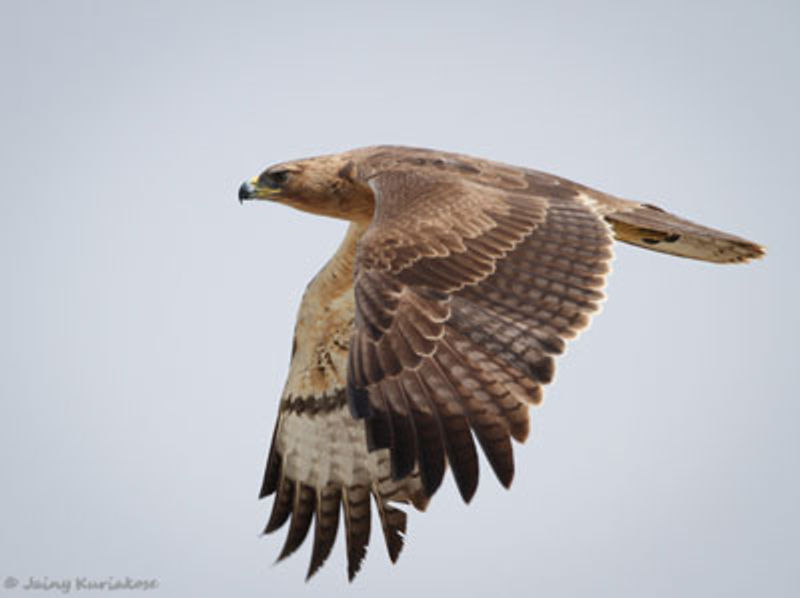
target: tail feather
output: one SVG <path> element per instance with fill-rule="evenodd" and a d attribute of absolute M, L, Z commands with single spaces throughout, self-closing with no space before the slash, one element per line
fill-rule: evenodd
<path fill-rule="evenodd" d="M 688 258 L 718 263 L 733 263 L 744 262 L 762 257 L 765 253 L 764 247 L 745 239 L 691 222 L 673 215 L 655 206 L 625 202 L 625 208 L 605 214 L 605 218 L 611 225 L 616 239 L 620 241 L 648 249 Z"/>

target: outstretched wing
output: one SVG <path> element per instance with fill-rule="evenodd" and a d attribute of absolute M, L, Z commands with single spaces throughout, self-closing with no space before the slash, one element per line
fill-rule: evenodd
<path fill-rule="evenodd" d="M 441 483 L 448 463 L 464 501 L 470 501 L 479 483 L 476 438 L 501 484 L 509 486 L 514 474 L 512 439 L 523 442 L 529 431 L 528 405 L 541 401 L 542 387 L 553 379 L 555 359 L 600 306 L 612 237 L 646 248 L 707 261 L 736 262 L 761 257 L 763 248 L 746 240 L 683 220 L 652 206 L 617 198 L 548 174 L 458 155 L 411 148 L 379 147 L 352 152 L 337 176 L 369 183 L 376 200 L 371 225 L 352 224 L 342 248 L 308 287 L 298 319 L 292 363 L 268 460 L 261 496 L 276 494 L 267 533 L 291 522 L 280 559 L 295 551 L 314 526 L 310 577 L 330 553 L 343 512 L 350 579 L 360 567 L 370 535 L 370 495 L 375 502 L 391 560 L 396 560 L 403 545 L 407 515 L 393 503 L 410 503 L 422 510 Z"/>
<path fill-rule="evenodd" d="M 353 419 L 346 404 L 345 377 L 348 341 L 354 318 L 351 280 L 343 278 L 336 269 L 342 265 L 334 260 L 309 286 L 300 309 L 289 376 L 282 398 L 260 496 L 276 495 L 265 533 L 273 532 L 289 521 L 289 528 L 279 560 L 294 552 L 305 539 L 313 525 L 314 537 L 308 577 L 314 574 L 327 558 L 335 541 L 341 512 L 344 516 L 349 579 L 356 574 L 365 555 L 371 527 L 370 496 L 375 501 L 390 558 L 394 562 L 399 556 L 406 527 L 406 513 L 388 503 L 411 503 L 420 510 L 428 503 L 416 472 L 401 480 L 393 480 L 390 471 L 388 451 L 368 452 L 364 423 Z M 332 268 L 334 278 L 344 284 L 338 289 L 321 283 Z"/>
<path fill-rule="evenodd" d="M 348 401 L 355 417 L 366 419 L 368 444 L 373 450 L 390 449 L 392 478 L 398 480 L 418 471 L 427 496 L 436 492 L 449 462 L 462 497 L 469 502 L 477 487 L 478 463 L 473 434 L 502 485 L 510 485 L 514 471 L 511 438 L 522 442 L 529 432 L 528 405 L 541 400 L 541 386 L 553 380 L 553 357 L 563 352 L 566 341 L 586 325 L 604 297 L 601 291 L 611 255 L 611 230 L 577 186 L 542 173 L 491 163 L 422 155 L 367 175 L 377 203 L 372 223 L 360 241 L 355 270 L 355 325 L 348 362 Z"/>

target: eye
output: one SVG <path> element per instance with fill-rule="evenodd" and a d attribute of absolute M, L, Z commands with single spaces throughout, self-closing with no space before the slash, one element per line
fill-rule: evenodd
<path fill-rule="evenodd" d="M 268 171 L 262 174 L 259 179 L 259 184 L 272 189 L 279 189 L 286 183 L 289 177 L 289 172 L 286 170 L 277 170 L 275 171 Z"/>

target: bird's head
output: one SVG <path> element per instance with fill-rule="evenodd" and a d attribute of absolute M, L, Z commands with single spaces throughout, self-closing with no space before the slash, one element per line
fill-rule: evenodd
<path fill-rule="evenodd" d="M 371 189 L 358 178 L 354 161 L 347 154 L 338 154 L 280 163 L 269 167 L 259 175 L 248 180 L 241 185 L 238 195 L 240 202 L 248 200 L 270 200 L 285 204 L 300 210 L 347 220 L 362 221 L 371 219 L 374 205 L 374 198 Z"/>

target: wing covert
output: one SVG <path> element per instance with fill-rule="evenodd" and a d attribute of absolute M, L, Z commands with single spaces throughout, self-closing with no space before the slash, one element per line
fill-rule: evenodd
<path fill-rule="evenodd" d="M 392 477 L 402 479 L 417 467 L 427 496 L 432 495 L 441 483 L 446 464 L 450 465 L 462 497 L 469 502 L 478 484 L 478 462 L 473 436 L 477 439 L 502 485 L 510 485 L 514 471 L 511 438 L 522 441 L 528 434 L 528 405 L 541 399 L 541 385 L 551 381 L 554 371 L 553 356 L 563 352 L 566 340 L 582 329 L 603 298 L 601 289 L 611 256 L 609 227 L 575 191 L 548 182 L 529 170 L 518 173 L 526 184 L 497 185 L 499 178 L 488 171 L 469 176 L 401 168 L 373 175 L 368 182 L 375 192 L 376 208 L 373 221 L 361 239 L 355 265 L 355 326 L 348 361 L 348 398 L 353 415 L 366 419 L 370 449 L 390 449 Z"/>

